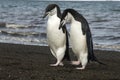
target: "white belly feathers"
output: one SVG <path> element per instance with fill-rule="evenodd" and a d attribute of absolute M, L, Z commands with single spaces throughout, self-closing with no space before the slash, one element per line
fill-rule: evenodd
<path fill-rule="evenodd" d="M 86 45 L 87 47 L 86 40 L 86 35 L 83 35 L 82 32 L 81 23 L 79 22 L 75 22 L 71 24 L 70 33 L 70 39 L 73 51 L 78 54 L 78 53 L 82 51 L 85 52 L 86 50 Z"/>
<path fill-rule="evenodd" d="M 55 16 L 49 17 L 47 25 L 47 36 L 48 44 L 51 48 L 55 49 L 65 46 L 66 41 L 66 37 L 61 28 L 59 31 L 59 28 L 60 20 L 57 16 L 56 18 L 56 14 Z"/>

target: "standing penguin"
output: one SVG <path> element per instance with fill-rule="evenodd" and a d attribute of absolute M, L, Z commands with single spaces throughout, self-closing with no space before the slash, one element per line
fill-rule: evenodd
<path fill-rule="evenodd" d="M 56 66 L 60 65 L 63 66 L 62 60 L 65 58 L 68 60 L 70 60 L 69 55 L 69 45 L 67 33 L 66 28 L 64 25 L 60 31 L 59 28 L 61 18 L 61 14 L 59 6 L 55 4 L 51 4 L 49 5 L 48 5 L 45 11 L 45 13 L 43 17 L 44 19 L 47 15 L 48 16 L 47 27 L 47 38 L 48 44 L 50 48 L 50 50 L 52 54 L 57 60 L 58 61 L 54 64 L 51 64 L 51 66 Z"/>
<path fill-rule="evenodd" d="M 61 20 L 61 21 L 59 29 L 63 27 L 67 22 L 70 22 L 71 25 L 69 26 L 71 26 L 70 31 L 70 39 L 72 47 L 73 52 L 74 52 L 77 57 L 78 61 L 74 62 L 76 61 L 73 61 L 72 64 L 79 65 L 81 62 L 82 67 L 78 67 L 77 69 L 85 69 L 86 65 L 87 65 L 88 61 L 95 61 L 101 64 L 104 64 L 100 62 L 99 62 L 95 56 L 94 55 L 93 48 L 93 44 L 91 32 L 87 21 L 83 16 L 73 9 L 67 9 L 65 10 L 64 11 L 62 15 Z"/>

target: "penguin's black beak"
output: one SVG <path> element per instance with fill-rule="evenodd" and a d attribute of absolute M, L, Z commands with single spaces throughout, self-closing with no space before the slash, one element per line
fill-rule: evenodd
<path fill-rule="evenodd" d="M 60 30 L 63 26 L 63 23 L 60 23 L 59 28 Z"/>
<path fill-rule="evenodd" d="M 64 26 L 63 21 L 61 21 L 59 26 L 59 30 L 60 29 Z"/>
<path fill-rule="evenodd" d="M 46 12 L 42 18 L 44 18 L 48 15 L 48 11 L 47 14 Z"/>

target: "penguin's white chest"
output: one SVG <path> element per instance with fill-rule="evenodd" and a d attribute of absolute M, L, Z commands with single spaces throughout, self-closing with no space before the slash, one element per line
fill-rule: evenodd
<path fill-rule="evenodd" d="M 50 47 L 55 49 L 56 48 L 62 47 L 65 46 L 66 41 L 66 37 L 61 28 L 59 31 L 60 20 L 56 15 L 48 18 L 47 29 L 47 37 L 48 43 Z"/>
<path fill-rule="evenodd" d="M 75 22 L 71 24 L 70 35 L 70 39 L 73 51 L 73 52 L 79 54 L 77 53 L 82 52 L 86 51 L 86 35 L 83 35 L 81 25 L 82 27 L 81 23 L 76 21 L 77 22 Z"/>

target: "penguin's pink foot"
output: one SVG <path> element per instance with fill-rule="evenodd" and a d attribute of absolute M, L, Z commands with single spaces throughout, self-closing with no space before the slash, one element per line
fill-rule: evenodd
<path fill-rule="evenodd" d="M 84 70 L 86 68 L 84 67 L 78 67 L 75 69 L 80 70 Z"/>
<path fill-rule="evenodd" d="M 71 64 L 74 65 L 79 65 L 80 63 L 80 61 L 72 61 Z"/>
<path fill-rule="evenodd" d="M 55 64 L 50 64 L 50 66 L 51 66 L 55 67 L 59 65 Z"/>
<path fill-rule="evenodd" d="M 59 65 L 62 66 L 64 65 L 62 62 L 58 61 L 54 64 L 50 64 L 50 66 L 54 66 L 55 67 Z"/>
<path fill-rule="evenodd" d="M 65 65 L 61 62 L 58 64 L 51 64 L 49 65 L 55 67 L 58 66 L 63 66 Z"/>
<path fill-rule="evenodd" d="M 64 66 L 63 62 L 60 62 L 59 64 L 60 66 Z"/>

